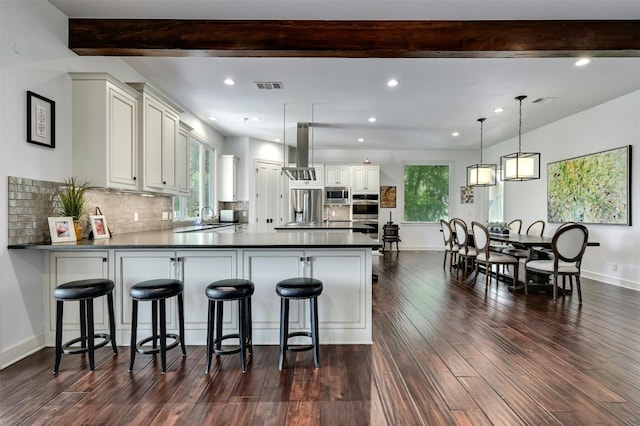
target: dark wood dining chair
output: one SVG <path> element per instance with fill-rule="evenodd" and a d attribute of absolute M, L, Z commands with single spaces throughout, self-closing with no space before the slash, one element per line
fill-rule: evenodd
<path fill-rule="evenodd" d="M 492 265 L 497 265 L 496 272 L 496 282 L 498 281 L 497 277 L 499 270 L 499 265 L 514 265 L 513 282 L 514 290 L 518 280 L 518 269 L 519 260 L 513 257 L 502 253 L 492 252 L 489 248 L 489 233 L 486 227 L 480 223 L 473 221 L 472 227 L 477 255 L 475 259 L 475 274 L 473 283 L 475 286 L 479 270 L 479 264 L 485 264 L 485 288 L 488 288 L 491 273 L 492 269 Z"/>
<path fill-rule="evenodd" d="M 582 303 L 581 288 L 580 282 L 581 264 L 582 258 L 586 248 L 588 240 L 588 229 L 584 225 L 576 223 L 573 223 L 559 227 L 555 232 L 551 243 L 553 254 L 553 259 L 547 260 L 530 260 L 525 265 L 525 294 L 527 291 L 528 277 L 527 275 L 529 271 L 553 275 L 553 302 L 556 303 L 557 297 L 557 291 L 558 277 L 563 276 L 575 277 L 580 304 Z"/>
<path fill-rule="evenodd" d="M 441 231 L 444 241 L 444 252 L 443 269 L 446 265 L 446 262 L 448 254 L 450 259 L 449 266 L 450 270 L 451 270 L 456 259 L 456 255 L 459 249 L 455 241 L 454 234 L 451 229 L 449 222 L 444 220 L 440 220 Z"/>
<path fill-rule="evenodd" d="M 466 223 L 461 219 L 455 218 L 453 219 L 456 241 L 459 248 L 457 254 L 459 263 L 462 263 L 462 267 L 457 270 L 463 269 L 466 272 L 469 266 L 473 266 L 473 263 L 476 256 L 476 251 L 475 247 L 469 244 L 470 240 Z"/>

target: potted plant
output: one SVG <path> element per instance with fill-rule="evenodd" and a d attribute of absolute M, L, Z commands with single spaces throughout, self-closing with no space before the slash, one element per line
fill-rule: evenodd
<path fill-rule="evenodd" d="M 61 214 L 64 216 L 72 217 L 74 221 L 74 225 L 77 239 L 80 240 L 82 237 L 82 228 L 79 223 L 79 219 L 86 212 L 86 192 L 89 187 L 88 183 L 79 181 L 74 177 L 65 180 L 65 184 L 58 190 L 58 196 Z"/>

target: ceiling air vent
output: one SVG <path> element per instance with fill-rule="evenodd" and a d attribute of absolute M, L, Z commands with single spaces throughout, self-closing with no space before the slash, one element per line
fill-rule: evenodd
<path fill-rule="evenodd" d="M 283 86 L 281 82 L 255 82 L 256 85 L 258 89 L 263 90 L 282 90 Z"/>

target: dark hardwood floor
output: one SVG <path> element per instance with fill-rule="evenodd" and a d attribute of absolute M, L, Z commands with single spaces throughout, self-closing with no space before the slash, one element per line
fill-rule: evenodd
<path fill-rule="evenodd" d="M 512 294 L 503 283 L 485 289 L 482 275 L 474 288 L 442 269 L 442 253 L 394 252 L 382 255 L 374 267 L 380 278 L 373 288 L 373 346 L 324 345 L 321 349 L 321 369 L 314 370 L 311 352 L 289 354 L 287 369 L 279 373 L 277 346 L 256 346 L 247 374 L 241 374 L 238 356 L 225 356 L 210 375 L 204 375 L 204 347 L 188 347 L 188 357 L 182 358 L 178 349 L 168 352 L 168 373 L 161 376 L 159 362 L 150 356 L 137 356 L 135 373 L 127 373 L 128 349 L 124 347 L 116 358 L 107 347 L 98 350 L 95 373 L 86 372 L 86 356 L 64 356 L 59 375 L 52 375 L 53 351 L 49 347 L 0 372 L 0 423 L 9 425 L 28 424 L 170 424 L 307 425 L 320 424 L 348 425 L 533 424 L 537 425 L 640 424 L 640 292 L 583 279 L 583 306 L 578 305 L 577 294 L 561 297 L 555 306 L 549 294 Z"/>

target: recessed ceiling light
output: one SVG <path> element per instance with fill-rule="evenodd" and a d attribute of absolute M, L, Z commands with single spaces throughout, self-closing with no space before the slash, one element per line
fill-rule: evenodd
<path fill-rule="evenodd" d="M 454 132 L 453 131 L 452 136 L 457 137 L 459 136 L 459 132 Z"/>
<path fill-rule="evenodd" d="M 398 80 L 394 79 L 390 79 L 387 83 L 388 86 L 391 87 L 395 87 L 399 84 Z"/>
<path fill-rule="evenodd" d="M 224 81 L 225 84 L 230 85 L 234 85 L 235 83 L 235 81 L 234 80 L 230 78 L 226 78 Z"/>
<path fill-rule="evenodd" d="M 378 120 L 374 117 L 370 117 L 369 116 L 368 121 L 372 123 L 377 121 Z"/>
<path fill-rule="evenodd" d="M 275 138 L 274 141 L 277 142 L 281 142 L 281 139 L 279 138 Z"/>
<path fill-rule="evenodd" d="M 504 108 L 500 107 L 496 107 L 493 111 L 495 113 L 500 113 L 504 111 Z"/>
<path fill-rule="evenodd" d="M 358 142 L 364 142 L 364 138 L 358 138 Z"/>
<path fill-rule="evenodd" d="M 261 117 L 252 117 L 251 120 L 254 121 L 261 121 Z"/>
<path fill-rule="evenodd" d="M 579 60 L 575 62 L 575 66 L 582 67 L 580 66 L 584 66 L 590 63 L 590 58 L 580 58 Z"/>
<path fill-rule="evenodd" d="M 211 121 L 217 121 L 217 117 L 213 116 L 209 116 L 208 119 Z"/>

